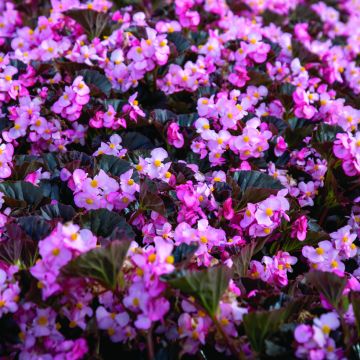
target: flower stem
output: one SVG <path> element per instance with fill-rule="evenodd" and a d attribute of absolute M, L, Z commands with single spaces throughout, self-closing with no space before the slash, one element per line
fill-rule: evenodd
<path fill-rule="evenodd" d="M 147 354 L 148 360 L 152 360 L 155 358 L 154 347 L 152 333 L 152 327 L 148 330 L 146 338 L 147 342 Z"/>

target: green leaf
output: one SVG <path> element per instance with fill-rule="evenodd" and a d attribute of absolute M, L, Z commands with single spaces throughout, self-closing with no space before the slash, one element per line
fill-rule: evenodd
<path fill-rule="evenodd" d="M 235 274 L 239 277 L 243 277 L 247 275 L 250 262 L 254 252 L 255 244 L 256 243 L 250 243 L 252 244 L 248 244 L 241 248 L 240 253 L 234 256 L 233 257 L 233 262 Z"/>
<path fill-rule="evenodd" d="M 102 155 L 98 164 L 99 169 L 101 169 L 107 173 L 109 173 L 114 176 L 119 176 L 132 168 L 129 162 L 112 155 Z"/>
<path fill-rule="evenodd" d="M 141 0 L 114 0 L 113 2 L 116 6 L 118 8 L 122 8 L 127 6 L 132 5 L 132 6 L 141 4 Z"/>
<path fill-rule="evenodd" d="M 185 271 L 175 272 L 165 279 L 172 287 L 178 289 L 185 294 L 193 296 L 198 300 L 200 304 L 208 313 L 212 317 L 214 317 L 217 311 L 220 300 L 228 286 L 232 274 L 232 270 L 225 266 L 218 266 L 198 271 Z"/>
<path fill-rule="evenodd" d="M 278 90 L 279 95 L 279 99 L 282 103 L 288 113 L 291 113 L 292 110 L 294 105 L 293 96 L 292 96 L 294 91 L 296 90 L 296 86 L 295 86 L 291 84 L 287 83 L 285 84 L 281 84 Z"/>
<path fill-rule="evenodd" d="M 106 99 L 100 102 L 102 102 L 103 103 L 107 110 L 108 110 L 110 105 L 113 106 L 114 109 L 117 113 L 117 111 L 121 111 L 122 106 L 126 104 L 127 103 L 125 100 L 119 99 Z"/>
<path fill-rule="evenodd" d="M 199 117 L 200 116 L 196 113 L 191 113 L 189 114 L 182 114 L 178 115 L 177 122 L 179 126 L 184 127 L 190 128 L 195 122 Z"/>
<path fill-rule="evenodd" d="M 302 142 L 305 137 L 310 136 L 311 136 L 314 129 L 313 125 L 310 125 L 306 120 L 294 118 L 290 118 L 292 119 L 289 119 L 289 123 L 290 127 L 285 130 L 285 139 L 288 144 L 291 148 L 295 147 L 295 148 L 299 146 Z"/>
<path fill-rule="evenodd" d="M 128 224 L 124 218 L 117 213 L 110 211 L 106 209 L 90 210 L 86 215 L 81 216 L 80 221 L 83 227 L 91 230 L 95 235 L 104 237 L 108 237 L 113 233 L 115 229 L 119 229 L 123 231 L 117 233 L 120 237 L 122 233 L 123 238 L 118 238 L 118 240 L 132 240 L 135 238 L 135 234 L 132 229 L 132 227 Z"/>
<path fill-rule="evenodd" d="M 183 243 L 179 245 L 181 246 L 176 247 L 172 254 L 174 258 L 175 263 L 188 262 L 191 258 L 199 246 L 195 243 L 189 245 L 184 243 Z"/>
<path fill-rule="evenodd" d="M 287 96 L 292 97 L 293 94 L 296 89 L 296 86 L 292 84 L 288 83 L 287 83 L 280 85 L 280 94 L 283 95 Z"/>
<path fill-rule="evenodd" d="M 275 126 L 279 133 L 283 133 L 286 129 L 288 127 L 287 123 L 283 120 L 279 118 L 272 116 L 267 116 L 262 118 L 263 120 L 264 121 L 269 123 L 270 124 Z"/>
<path fill-rule="evenodd" d="M 44 165 L 47 171 L 52 172 L 50 173 L 55 173 L 58 165 L 56 159 L 56 154 L 54 153 L 46 153 L 42 156 L 44 164 Z"/>
<path fill-rule="evenodd" d="M 292 118 L 288 119 L 288 122 L 291 130 L 299 129 L 303 127 L 308 124 L 308 121 L 305 119 L 294 117 L 290 117 Z"/>
<path fill-rule="evenodd" d="M 153 141 L 148 137 L 139 132 L 135 132 L 134 131 L 130 132 L 127 132 L 123 134 L 122 135 L 122 146 L 128 150 L 128 151 L 141 150 L 151 150 L 155 148 Z"/>
<path fill-rule="evenodd" d="M 190 37 L 192 41 L 196 46 L 203 45 L 206 43 L 209 37 L 209 35 L 208 31 L 202 30 L 198 31 L 190 31 Z"/>
<path fill-rule="evenodd" d="M 20 164 L 18 164 L 18 160 L 16 165 L 13 169 L 12 174 L 11 176 L 12 180 L 24 180 L 27 175 L 34 172 L 43 166 L 40 162 L 36 161 L 26 162 L 28 161 L 23 162 Z"/>
<path fill-rule="evenodd" d="M 175 46 L 179 54 L 185 52 L 186 50 L 190 49 L 191 44 L 189 40 L 185 38 L 183 34 L 180 32 L 173 32 L 167 34 L 167 39 L 172 42 Z"/>
<path fill-rule="evenodd" d="M 249 70 L 248 73 L 250 80 L 248 80 L 247 85 L 262 86 L 260 85 L 266 86 L 272 84 L 272 81 L 268 74 L 266 72 L 255 70 Z"/>
<path fill-rule="evenodd" d="M 30 238 L 36 241 L 38 241 L 46 237 L 50 233 L 51 229 L 51 228 L 48 222 L 41 217 L 39 216 L 25 216 L 27 217 L 22 217 L 18 218 L 18 222 L 21 227 Z"/>
<path fill-rule="evenodd" d="M 27 266 L 32 266 L 35 260 L 37 252 L 37 245 L 25 232 L 19 225 L 14 223 L 10 223 L 5 226 L 6 230 L 6 236 L 0 243 L 0 258 L 4 261 L 9 264 L 14 264 L 19 265 L 19 262 Z"/>
<path fill-rule="evenodd" d="M 171 111 L 163 109 L 156 109 L 151 112 L 150 118 L 151 117 L 155 123 L 164 124 L 169 121 L 173 121 L 178 123 L 179 126 L 184 127 L 191 127 L 193 124 L 199 117 L 197 113 L 184 114 L 180 114 L 178 115 L 174 113 Z"/>
<path fill-rule="evenodd" d="M 109 26 L 111 23 L 111 18 L 105 13 L 95 11 L 88 9 L 72 9 L 64 12 L 65 15 L 70 17 L 76 21 L 80 25 L 81 25 L 85 32 L 92 38 L 99 38 L 102 36 L 111 34 L 111 27 Z"/>
<path fill-rule="evenodd" d="M 54 204 L 49 204 L 41 207 L 40 209 L 42 217 L 46 220 L 59 219 L 63 219 L 65 223 L 66 222 L 72 220 L 76 214 L 76 213 L 73 207 L 69 205 L 66 205 L 61 203 L 58 203 Z"/>
<path fill-rule="evenodd" d="M 93 249 L 77 257 L 62 268 L 62 275 L 70 277 L 83 277 L 97 281 L 108 289 L 115 290 L 118 284 L 119 277 L 130 243 L 129 241 L 113 241 L 106 247 Z"/>
<path fill-rule="evenodd" d="M 4 193 L 5 197 L 16 200 L 18 201 L 18 205 L 23 205 L 25 206 L 30 205 L 35 207 L 40 204 L 43 199 L 43 195 L 41 189 L 28 182 L 22 181 L 17 181 L 13 182 L 9 181 L 4 182 L 0 183 L 0 191 Z"/>
<path fill-rule="evenodd" d="M 60 167 L 60 168 L 67 167 L 67 168 L 72 170 L 73 171 L 77 169 L 81 166 L 81 167 L 85 167 L 89 166 L 92 167 L 94 161 L 92 157 L 83 152 L 77 151 L 73 150 L 75 151 L 68 151 L 64 153 L 56 154 L 54 154 L 56 160 Z"/>
<path fill-rule="evenodd" d="M 155 123 L 164 124 L 169 121 L 172 120 L 176 121 L 177 117 L 177 115 L 171 111 L 164 109 L 156 109 L 151 112 L 150 117 Z"/>
<path fill-rule="evenodd" d="M 95 70 L 83 70 L 78 73 L 83 76 L 85 83 L 91 87 L 93 87 L 102 92 L 105 96 L 109 97 L 111 92 L 112 87 L 111 83 L 106 76 Z"/>
<path fill-rule="evenodd" d="M 155 211 L 164 216 L 166 216 L 166 211 L 164 202 L 158 194 L 157 188 L 154 182 L 147 179 L 140 182 L 140 195 L 139 193 L 140 208 L 144 210 L 150 210 Z"/>
<path fill-rule="evenodd" d="M 242 191 L 250 188 L 255 189 L 270 189 L 279 190 L 284 188 L 280 181 L 276 179 L 269 175 L 259 171 L 238 171 L 233 173 L 233 177 L 240 187 Z"/>
<path fill-rule="evenodd" d="M 260 353 L 264 350 L 265 346 L 265 341 L 268 336 L 273 333 L 277 331 L 285 319 L 286 315 L 286 309 L 283 308 L 281 309 L 265 312 L 254 312 L 244 315 L 243 322 L 246 334 L 250 342 L 252 349 L 258 353 Z"/>
<path fill-rule="evenodd" d="M 340 277 L 334 274 L 329 272 L 315 271 L 311 271 L 305 275 L 307 282 L 316 288 L 335 309 L 337 308 L 341 299 L 343 291 L 346 285 L 347 281 L 345 277 Z"/>
<path fill-rule="evenodd" d="M 335 126 L 327 124 L 322 123 L 320 124 L 319 124 L 316 130 L 313 135 L 313 141 L 320 143 L 333 142 L 331 141 L 335 140 L 337 134 L 345 131 L 339 126 Z"/>
<path fill-rule="evenodd" d="M 59 193 L 59 184 L 56 183 L 56 182 L 49 180 L 44 179 L 40 181 L 39 186 L 42 192 L 43 196 L 49 198 L 53 200 L 59 201 L 60 196 Z M 62 185 L 64 185 L 60 183 L 60 187 Z"/>
<path fill-rule="evenodd" d="M 264 25 L 266 25 L 275 24 L 279 26 L 283 23 L 284 19 L 285 18 L 281 15 L 274 12 L 270 10 L 266 9 L 262 14 L 262 17 Z"/>

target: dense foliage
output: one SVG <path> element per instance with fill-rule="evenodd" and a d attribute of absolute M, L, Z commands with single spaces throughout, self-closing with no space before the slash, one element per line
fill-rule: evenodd
<path fill-rule="evenodd" d="M 359 0 L 322 1 L 300 0 L 113 0 L 0 0 L 0 359 L 160 359 L 280 359 L 301 358 L 314 360 L 360 358 L 360 253 L 358 249 L 360 230 L 360 6 Z"/>

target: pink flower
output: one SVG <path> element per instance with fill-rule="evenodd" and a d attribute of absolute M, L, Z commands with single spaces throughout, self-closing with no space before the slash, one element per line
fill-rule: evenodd
<path fill-rule="evenodd" d="M 336 313 L 332 312 L 328 313 L 320 316 L 320 318 L 318 318 L 314 319 L 314 325 L 321 329 L 325 336 L 328 336 L 331 330 L 335 330 L 340 326 L 340 322 Z"/>
<path fill-rule="evenodd" d="M 167 152 L 163 149 L 161 148 L 157 148 L 151 151 L 151 158 L 149 158 L 145 159 L 148 165 L 147 164 L 146 170 L 150 177 L 153 178 L 162 177 L 160 176 L 164 175 L 167 170 L 166 166 L 163 162 L 168 156 Z"/>
<path fill-rule="evenodd" d="M 234 217 L 234 209 L 232 207 L 232 198 L 227 198 L 229 199 L 225 200 L 223 207 L 223 214 L 225 218 L 225 219 L 230 220 Z"/>
<path fill-rule="evenodd" d="M 285 210 L 286 209 L 282 209 L 280 201 L 275 197 L 272 197 L 262 202 L 255 213 L 255 217 L 258 223 L 262 225 L 269 226 L 273 225 L 273 221 L 271 220 L 277 211 Z"/>
<path fill-rule="evenodd" d="M 299 241 L 304 241 L 306 237 L 307 227 L 307 219 L 305 215 L 303 215 L 298 218 L 295 221 L 292 226 L 291 235 L 294 239 L 295 235 Z"/>
<path fill-rule="evenodd" d="M 167 137 L 169 144 L 175 146 L 176 148 L 180 148 L 183 147 L 184 143 L 184 138 L 180 131 L 178 130 L 180 129 L 178 124 L 176 123 L 172 123 L 168 126 L 167 133 Z"/>
<path fill-rule="evenodd" d="M 80 230 L 79 226 L 70 223 L 63 226 L 62 229 L 62 233 L 64 236 L 64 245 L 69 249 L 76 250 L 82 253 L 90 250 L 96 247 L 97 241 L 96 237 L 92 234 L 90 230 L 86 229 Z"/>
<path fill-rule="evenodd" d="M 312 337 L 313 336 L 312 327 L 309 325 L 302 324 L 298 326 L 297 326 L 294 333 L 295 340 L 299 343 L 304 344 L 308 342 Z"/>
<path fill-rule="evenodd" d="M 274 150 L 275 155 L 279 157 L 285 152 L 288 146 L 287 145 L 287 144 L 282 136 L 279 136 L 276 140 L 276 144 Z"/>

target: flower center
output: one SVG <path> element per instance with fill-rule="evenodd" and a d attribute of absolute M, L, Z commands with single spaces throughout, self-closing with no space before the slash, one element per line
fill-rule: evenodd
<path fill-rule="evenodd" d="M 266 208 L 265 212 L 268 217 L 269 215 L 269 217 L 273 215 L 273 210 L 270 208 Z"/>
<path fill-rule="evenodd" d="M 38 319 L 38 325 L 42 326 L 46 326 L 48 324 L 48 320 L 47 317 L 44 316 L 40 316 Z"/>

